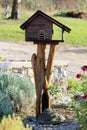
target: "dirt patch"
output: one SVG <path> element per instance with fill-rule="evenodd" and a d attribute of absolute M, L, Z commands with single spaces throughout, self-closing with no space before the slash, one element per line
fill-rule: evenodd
<path fill-rule="evenodd" d="M 64 104 L 55 104 L 51 106 L 53 111 L 65 117 L 66 120 L 71 120 L 76 119 L 76 113 Z"/>
<path fill-rule="evenodd" d="M 57 61 L 57 63 L 61 61 L 67 62 L 68 64 L 67 69 L 66 67 L 67 71 L 67 75 L 68 77 L 72 77 L 74 78 L 77 73 L 80 72 L 80 69 L 82 66 L 87 64 L 87 47 L 77 46 L 72 45 L 63 43 L 62 45 L 61 43 L 57 46 L 56 51 L 56 53 L 54 59 L 54 61 Z M 0 42 L 0 57 L 4 58 L 7 61 L 13 60 L 14 61 L 31 61 L 31 58 L 33 53 L 37 53 L 37 46 L 29 42 L 30 43 L 23 42 L 25 43 L 17 43 L 19 44 L 8 42 Z M 48 58 L 49 48 L 49 46 L 47 46 L 46 49 L 46 59 Z"/>

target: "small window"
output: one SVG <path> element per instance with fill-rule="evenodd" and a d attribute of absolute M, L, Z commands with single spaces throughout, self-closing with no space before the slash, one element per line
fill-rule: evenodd
<path fill-rule="evenodd" d="M 40 30 L 39 35 L 39 40 L 45 40 L 45 34 L 43 30 Z"/>

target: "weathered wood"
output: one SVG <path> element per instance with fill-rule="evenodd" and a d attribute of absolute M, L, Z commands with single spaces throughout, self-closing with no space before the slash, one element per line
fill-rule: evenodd
<path fill-rule="evenodd" d="M 45 45 L 40 45 L 40 43 L 37 47 L 37 57 L 36 54 L 33 54 L 32 58 L 31 62 L 32 60 L 32 65 L 34 73 L 35 82 L 36 92 L 36 115 L 37 119 L 39 115 L 40 115 L 41 109 L 41 101 L 42 91 L 45 85 Z"/>
<path fill-rule="evenodd" d="M 42 113 L 45 109 L 49 108 L 50 104 L 49 101 L 49 97 L 48 90 L 46 89 L 43 90 L 42 99 Z"/>
<path fill-rule="evenodd" d="M 56 45 L 52 45 L 51 44 L 50 49 L 47 65 L 47 69 L 45 75 L 45 84 L 42 97 L 42 111 L 45 111 L 43 110 L 50 107 L 49 97 L 48 90 L 51 78 L 52 70 L 53 61 L 55 53 Z"/>
<path fill-rule="evenodd" d="M 50 45 L 50 50 L 47 64 L 47 69 L 46 73 L 48 85 L 50 84 L 51 77 L 52 71 L 53 62 L 56 48 L 56 45 Z"/>
<path fill-rule="evenodd" d="M 26 36 L 25 34 L 26 40 L 27 41 L 36 40 L 40 40 L 40 32 L 42 31 L 43 32 L 44 30 L 44 35 L 45 39 L 47 39 L 51 40 L 52 38 L 52 22 L 51 22 L 42 16 L 40 15 L 38 15 L 30 24 L 26 30 Z"/>
<path fill-rule="evenodd" d="M 45 83 L 45 50 L 46 46 L 44 45 L 39 44 L 37 47 L 37 63 L 39 67 L 40 76 L 40 80 L 39 85 L 41 86 L 39 86 L 42 92 L 43 87 L 44 89 Z"/>
<path fill-rule="evenodd" d="M 45 77 L 45 85 L 43 90 L 42 99 L 42 112 L 46 109 L 50 107 L 50 103 L 48 90 L 48 84 L 46 76 Z"/>
<path fill-rule="evenodd" d="M 49 98 L 48 89 L 51 77 L 52 68 L 54 56 L 56 47 L 56 45 L 52 45 L 51 44 L 50 49 L 47 65 L 47 70 L 45 67 L 45 51 L 46 45 L 38 44 L 37 49 L 37 57 L 36 54 L 33 54 L 32 58 L 31 62 L 32 60 L 32 65 L 34 73 L 35 82 L 36 90 L 36 117 L 38 117 L 40 115 L 41 111 L 41 98 L 42 100 L 42 111 L 44 111 L 44 109 L 49 108 Z"/>
<path fill-rule="evenodd" d="M 32 61 L 32 66 L 34 74 L 35 83 L 36 93 L 36 118 L 37 116 L 37 119 L 40 114 L 40 104 L 41 100 L 40 102 L 41 98 L 41 93 L 39 91 L 39 77 L 41 76 L 38 76 L 39 72 L 38 66 L 37 63 L 37 58 L 36 54 L 33 54 L 32 56 L 31 63 Z"/>
<path fill-rule="evenodd" d="M 32 67 L 34 74 L 35 83 L 36 91 L 36 95 L 38 95 L 38 80 L 40 79 L 36 79 L 40 77 L 37 77 L 38 72 L 36 71 L 38 70 L 37 67 L 37 58 L 36 54 L 33 54 L 31 59 Z"/>
<path fill-rule="evenodd" d="M 37 47 L 37 62 L 39 69 L 40 74 L 39 72 L 39 74 L 40 78 L 39 76 L 40 79 L 38 85 L 39 83 L 39 90 L 42 97 L 42 91 L 45 85 L 45 47 L 47 46 L 39 44 Z M 41 97 L 38 97 L 38 100 L 41 101 Z M 37 102 L 40 103 L 39 107 L 41 104 L 41 102 Z M 38 76 L 38 75 L 37 74 L 37 76 Z M 40 98 L 40 99 L 39 100 L 39 98 Z M 37 103 L 37 105 L 38 105 L 38 104 Z M 38 108 L 37 107 L 37 109 L 38 109 Z"/>
<path fill-rule="evenodd" d="M 34 44 L 40 44 L 44 45 L 42 44 L 47 45 L 47 44 L 51 45 L 49 44 L 56 45 L 60 42 L 65 42 L 61 40 L 41 40 L 43 41 L 39 40 L 34 40 Z"/>
<path fill-rule="evenodd" d="M 62 29 L 62 41 L 64 41 L 64 29 Z"/>

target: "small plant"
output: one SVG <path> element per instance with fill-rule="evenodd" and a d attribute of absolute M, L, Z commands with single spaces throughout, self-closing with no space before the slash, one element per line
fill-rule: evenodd
<path fill-rule="evenodd" d="M 9 72 L 4 72 L 0 71 L 0 89 L 3 94 L 4 92 L 4 95 L 7 95 L 10 99 L 13 106 L 13 109 L 16 110 L 16 108 L 20 110 L 19 111 L 23 108 L 23 109 L 27 107 L 28 107 L 28 109 L 32 107 L 33 105 L 34 107 L 35 101 L 35 88 L 33 83 L 32 85 L 32 81 L 31 83 L 30 79 L 23 77 L 21 75 Z"/>
<path fill-rule="evenodd" d="M 30 128 L 28 127 L 24 128 L 24 126 L 20 118 L 15 116 L 14 113 L 12 117 L 10 115 L 7 117 L 3 117 L 3 118 L 0 124 L 0 130 L 32 130 L 31 126 Z"/>
<path fill-rule="evenodd" d="M 51 84 L 49 88 L 49 92 L 51 97 L 55 99 L 61 99 L 61 94 L 63 93 L 63 89 L 56 83 L 57 84 Z"/>
<path fill-rule="evenodd" d="M 2 115 L 6 115 L 6 116 L 13 113 L 11 102 L 10 98 L 8 98 L 10 97 L 5 94 L 0 90 L 0 119 L 4 116 Z"/>
<path fill-rule="evenodd" d="M 82 86 L 81 82 L 76 81 L 78 80 L 72 79 L 68 79 L 68 92 L 75 95 L 79 94 L 83 94 L 82 91 Z"/>

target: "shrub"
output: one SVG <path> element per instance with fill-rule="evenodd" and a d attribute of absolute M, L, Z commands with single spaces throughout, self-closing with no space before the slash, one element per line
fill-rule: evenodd
<path fill-rule="evenodd" d="M 3 118 L 0 124 L 0 130 L 32 130 L 32 128 L 27 128 L 29 127 L 25 128 L 24 128 L 23 124 L 20 118 L 19 117 L 15 117 L 13 114 L 13 117 L 9 116 L 7 117 L 3 117 Z"/>
<path fill-rule="evenodd" d="M 0 90 L 0 118 L 2 118 L 4 114 L 5 115 L 7 116 L 8 114 L 12 114 L 13 112 L 10 98 L 6 95 Z"/>
<path fill-rule="evenodd" d="M 31 83 L 30 79 L 23 77 L 19 74 L 17 74 L 9 72 L 2 72 L 1 70 L 0 75 L 0 90 L 7 95 L 8 95 L 13 103 L 13 107 L 15 108 L 17 107 L 22 108 L 20 107 L 24 108 L 24 106 L 28 105 L 28 107 L 30 106 L 32 107 L 34 105 L 35 101 L 35 88 L 33 83 L 32 85 L 32 81 Z"/>

